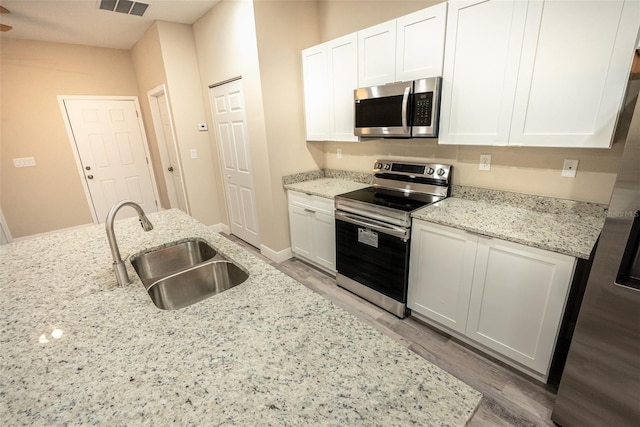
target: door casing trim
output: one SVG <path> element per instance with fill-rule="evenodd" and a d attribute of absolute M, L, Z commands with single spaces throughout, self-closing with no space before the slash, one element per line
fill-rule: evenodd
<path fill-rule="evenodd" d="M 180 175 L 182 196 L 186 211 L 190 216 L 190 205 L 186 189 L 181 156 L 177 144 L 177 138 L 175 132 L 175 128 L 171 111 L 169 93 L 164 83 L 147 92 L 148 99 L 151 112 L 152 125 L 156 135 L 156 140 L 157 148 L 161 158 L 163 173 L 166 179 L 164 168 L 168 162 L 165 152 L 159 145 L 163 143 L 166 148 L 166 141 L 163 135 L 161 135 L 160 122 L 160 113 L 158 108 L 154 103 L 152 99 L 164 94 L 167 102 L 167 109 L 169 112 L 169 121 L 173 139 L 172 146 L 178 161 L 178 169 L 176 172 Z M 176 197 L 180 197 L 180 194 L 176 194 Z"/>

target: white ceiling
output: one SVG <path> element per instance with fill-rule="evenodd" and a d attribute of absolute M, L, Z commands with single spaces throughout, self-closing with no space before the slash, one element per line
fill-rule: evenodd
<path fill-rule="evenodd" d="M 12 26 L 12 30 L 0 33 L 0 41 L 6 38 L 25 39 L 86 45 L 130 50 L 155 20 L 188 24 L 192 24 L 212 8 L 220 0 L 137 0 L 149 4 L 143 17 L 99 9 L 99 0 L 0 0 L 0 4 L 12 13 L 0 15 L 0 23 Z"/>

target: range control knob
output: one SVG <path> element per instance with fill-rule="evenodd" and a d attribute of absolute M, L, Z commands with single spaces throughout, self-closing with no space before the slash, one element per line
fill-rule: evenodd
<path fill-rule="evenodd" d="M 427 176 L 428 175 L 432 175 L 434 173 L 434 169 L 430 167 L 428 167 L 426 171 Z"/>
<path fill-rule="evenodd" d="M 387 170 L 389 170 L 391 167 L 391 165 L 387 163 L 387 164 L 384 165 L 384 169 Z"/>
<path fill-rule="evenodd" d="M 443 168 L 439 168 L 437 171 L 437 175 L 439 176 L 443 176 L 445 174 L 445 170 Z"/>
<path fill-rule="evenodd" d="M 382 163 L 376 163 L 375 168 L 378 169 L 382 169 L 383 166 Z"/>

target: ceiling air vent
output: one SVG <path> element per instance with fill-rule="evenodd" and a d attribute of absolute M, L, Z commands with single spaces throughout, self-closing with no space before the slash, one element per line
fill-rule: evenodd
<path fill-rule="evenodd" d="M 118 12 L 121 13 L 139 16 L 142 16 L 148 8 L 149 4 L 140 2 L 136 2 L 128 0 L 101 0 L 99 6 L 100 9 Z"/>

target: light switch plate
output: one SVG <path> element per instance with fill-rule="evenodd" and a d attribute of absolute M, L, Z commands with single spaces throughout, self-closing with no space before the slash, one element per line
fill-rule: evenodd
<path fill-rule="evenodd" d="M 18 168 L 21 167 L 32 167 L 36 165 L 34 157 L 26 157 L 24 158 L 14 158 L 13 160 L 14 166 Z"/>
<path fill-rule="evenodd" d="M 563 169 L 561 175 L 563 177 L 569 177 L 573 178 L 576 177 L 576 173 L 579 161 L 577 160 L 572 160 L 566 159 L 564 160 Z"/>
<path fill-rule="evenodd" d="M 491 167 L 491 155 L 489 154 L 480 154 L 479 170 L 484 171 L 490 171 Z"/>
<path fill-rule="evenodd" d="M 195 148 L 190 150 L 190 155 L 191 159 L 196 159 L 198 156 L 197 151 Z"/>

